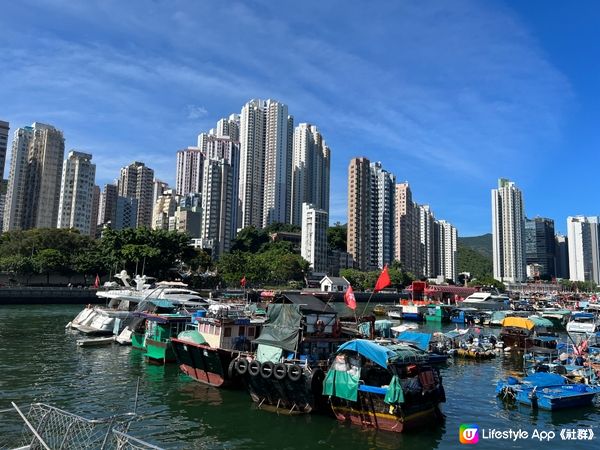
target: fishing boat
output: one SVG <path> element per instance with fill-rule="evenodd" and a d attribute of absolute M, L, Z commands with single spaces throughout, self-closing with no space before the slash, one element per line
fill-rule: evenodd
<path fill-rule="evenodd" d="M 402 319 L 405 320 L 421 322 L 425 320 L 424 318 L 428 307 L 424 304 L 418 304 L 409 300 L 408 302 L 402 304 Z"/>
<path fill-rule="evenodd" d="M 176 359 L 182 372 L 201 383 L 216 387 L 230 387 L 241 386 L 241 380 L 234 368 L 234 360 L 243 352 L 250 352 L 252 343 L 259 334 L 265 317 L 247 316 L 245 305 L 211 305 L 205 315 L 201 314 L 195 317 L 193 328 L 184 331 L 171 340 Z"/>
<path fill-rule="evenodd" d="M 438 371 L 427 363 L 428 357 L 426 353 L 415 348 L 400 344 L 380 344 L 366 340 L 358 339 L 343 344 L 334 355 L 324 382 L 323 394 L 328 396 L 333 413 L 339 421 L 359 426 L 394 432 L 401 432 L 424 426 L 430 427 L 434 423 L 440 423 L 443 416 L 439 409 L 439 404 L 446 401 L 441 378 Z"/>
<path fill-rule="evenodd" d="M 143 312 L 136 312 L 136 316 L 145 320 L 145 328 L 143 342 L 144 355 L 149 362 L 160 364 L 175 362 L 176 358 L 171 341 L 171 337 L 176 337 L 179 333 L 185 330 L 187 324 L 191 322 L 191 314 L 174 313 L 158 314 Z M 134 345 L 132 340 L 132 345 L 135 349 L 138 344 Z"/>
<path fill-rule="evenodd" d="M 413 346 L 422 351 L 426 352 L 428 356 L 428 363 L 433 364 L 441 364 L 447 362 L 449 355 L 444 351 L 440 351 L 432 340 L 432 334 L 416 331 L 408 330 L 397 334 L 395 338 L 394 342 L 401 343 L 409 346 Z"/>
<path fill-rule="evenodd" d="M 356 336 L 357 332 L 351 333 L 346 327 L 342 327 L 335 310 L 314 296 L 284 293 L 276 296 L 268 308 L 268 318 L 262 328 L 260 335 L 255 341 L 257 348 L 253 354 L 243 354 L 235 360 L 234 370 L 241 375 L 252 399 L 261 409 L 287 414 L 304 414 L 327 409 L 327 403 L 322 396 L 322 384 L 329 356 L 337 349 L 339 345 Z"/>
<path fill-rule="evenodd" d="M 427 305 L 427 309 L 425 313 L 425 321 L 435 323 L 445 323 L 450 321 L 450 315 L 451 307 L 445 305 L 432 303 Z"/>
<path fill-rule="evenodd" d="M 553 324 L 549 320 L 534 316 L 527 317 L 529 318 L 508 316 L 502 322 L 502 329 L 500 332 L 499 337 L 505 346 L 517 349 L 525 349 L 535 347 L 556 348 L 558 341 L 558 336 L 552 332 L 553 328 Z"/>
<path fill-rule="evenodd" d="M 505 380 L 500 380 L 496 387 L 496 394 L 505 401 L 511 401 L 521 403 L 530 406 L 535 409 L 556 410 L 591 405 L 596 394 L 600 392 L 600 388 L 579 383 L 569 383 L 565 377 L 552 373 L 538 372 L 519 380 L 514 377 L 509 377 Z"/>
<path fill-rule="evenodd" d="M 460 307 L 462 308 L 457 308 L 451 311 L 450 316 L 450 320 L 452 323 L 463 324 L 475 324 L 475 317 L 478 310 L 479 309 L 467 307 Z"/>
<path fill-rule="evenodd" d="M 543 318 L 550 320 L 553 324 L 556 330 L 565 330 L 568 323 L 571 315 L 571 311 L 566 309 L 560 309 L 548 308 L 543 310 L 542 309 L 540 316 Z"/>

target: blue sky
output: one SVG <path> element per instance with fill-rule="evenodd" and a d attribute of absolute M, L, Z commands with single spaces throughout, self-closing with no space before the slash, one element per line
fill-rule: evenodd
<path fill-rule="evenodd" d="M 501 176 L 513 179 L 524 192 L 526 215 L 552 217 L 563 232 L 568 214 L 599 215 L 596 177 L 599 160 L 599 32 L 600 5 L 581 1 L 569 8 L 566 2 L 528 1 L 404 1 L 400 2 L 318 1 L 115 1 L 24 0 L 2 2 L 0 18 L 0 119 L 10 121 L 12 129 L 38 121 L 53 124 L 65 132 L 66 148 L 91 152 L 97 165 L 97 184 L 113 181 L 120 167 L 139 159 L 155 169 L 158 178 L 174 183 L 176 150 L 195 143 L 197 134 L 212 127 L 219 118 L 238 111 L 250 98 L 273 98 L 287 103 L 296 121 L 317 124 L 332 150 L 330 221 L 346 221 L 346 176 L 349 160 L 357 155 L 380 161 L 402 181 L 410 181 L 416 202 L 430 204 L 437 218 L 449 220 L 463 236 L 490 232 L 490 190 Z"/>

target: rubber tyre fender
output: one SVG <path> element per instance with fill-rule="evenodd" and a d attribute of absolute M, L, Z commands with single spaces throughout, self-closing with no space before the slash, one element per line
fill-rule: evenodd
<path fill-rule="evenodd" d="M 302 376 L 303 372 L 301 367 L 295 364 L 289 367 L 287 372 L 288 376 L 291 381 L 299 381 Z"/>
<path fill-rule="evenodd" d="M 227 374 L 229 379 L 232 379 L 235 375 L 237 371 L 236 365 L 237 361 L 238 360 L 234 359 L 232 360 L 231 360 L 228 366 Z"/>
<path fill-rule="evenodd" d="M 270 361 L 266 361 L 261 365 L 260 369 L 260 373 L 261 377 L 265 379 L 269 379 L 272 375 L 274 371 L 274 364 Z"/>
<path fill-rule="evenodd" d="M 254 360 L 249 363 L 248 368 L 248 373 L 252 376 L 258 376 L 261 371 L 261 365 L 259 361 L 255 360 Z"/>
<path fill-rule="evenodd" d="M 243 375 L 248 372 L 249 366 L 248 361 L 244 358 L 237 358 L 235 361 L 235 367 L 237 371 L 239 374 Z"/>
<path fill-rule="evenodd" d="M 287 373 L 287 367 L 284 363 L 279 363 L 275 365 L 272 373 L 274 378 L 278 380 L 282 380 L 286 377 Z"/>

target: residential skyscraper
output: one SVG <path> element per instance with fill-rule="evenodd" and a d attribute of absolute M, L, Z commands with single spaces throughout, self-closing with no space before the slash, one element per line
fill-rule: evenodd
<path fill-rule="evenodd" d="M 177 195 L 186 195 L 190 193 L 199 193 L 202 185 L 202 167 L 204 159 L 204 153 L 200 147 L 190 147 L 177 152 L 176 183 L 175 187 Z"/>
<path fill-rule="evenodd" d="M 90 231 L 90 236 L 95 239 L 98 235 L 98 221 L 100 201 L 100 195 L 101 195 L 99 186 L 95 185 L 93 189 L 92 202 L 91 222 Z"/>
<path fill-rule="evenodd" d="M 117 196 L 115 207 L 115 220 L 112 226 L 113 229 L 118 230 L 129 228 L 135 228 L 138 226 L 137 221 L 139 206 L 138 198 Z"/>
<path fill-rule="evenodd" d="M 228 169 L 231 173 L 232 183 L 231 190 L 226 191 L 230 197 L 226 201 L 231 204 L 231 217 L 226 220 L 230 225 L 230 230 L 229 235 L 231 240 L 236 236 L 239 222 L 239 209 L 240 205 L 239 194 L 240 160 L 240 147 L 238 142 L 227 136 L 222 136 L 216 135 L 209 138 L 206 143 L 206 160 L 210 160 L 223 161 L 231 167 Z M 214 180 L 207 184 L 207 187 L 214 186 Z M 225 247 L 228 251 L 229 246 L 228 242 Z M 236 125 L 234 120 L 232 125 L 230 121 L 230 126 Z M 213 172 L 214 166 L 211 170 Z"/>
<path fill-rule="evenodd" d="M 412 200 L 412 192 L 408 182 L 396 184 L 395 209 L 395 259 L 401 263 L 403 269 L 415 275 L 420 275 L 421 270 L 420 231 L 420 217 L 418 207 Z"/>
<path fill-rule="evenodd" d="M 90 235 L 92 222 L 92 212 L 96 167 L 91 161 L 93 155 L 73 150 L 69 153 L 63 164 L 58 215 L 57 228 L 74 228 L 79 230 L 83 234 Z"/>
<path fill-rule="evenodd" d="M 569 260 L 568 241 L 567 237 L 563 235 L 557 234 L 555 240 L 555 250 L 556 258 L 555 256 L 556 270 L 556 278 L 569 279 Z"/>
<path fill-rule="evenodd" d="M 265 102 L 265 150 L 263 216 L 263 228 L 275 222 L 289 223 L 291 200 L 291 179 L 292 149 L 293 143 L 291 138 L 293 127 L 293 119 L 288 114 L 288 108 L 285 104 L 270 99 Z"/>
<path fill-rule="evenodd" d="M 154 205 L 153 211 L 152 228 L 155 229 L 169 230 L 169 218 L 174 215 L 177 208 L 177 197 L 172 190 L 168 190 L 159 196 Z"/>
<path fill-rule="evenodd" d="M 264 179 L 265 151 L 265 102 L 256 99 L 250 101 L 242 108 L 240 116 L 240 164 L 239 193 L 240 209 L 239 214 L 240 220 L 239 227 L 243 228 L 252 225 L 258 228 L 263 227 Z"/>
<path fill-rule="evenodd" d="M 62 132 L 51 126 L 36 122 L 32 126 L 17 129 L 14 136 L 11 160 L 11 167 L 7 192 L 5 212 L 5 230 L 55 227 L 57 223 L 63 159 L 64 155 L 64 138 Z"/>
<path fill-rule="evenodd" d="M 202 212 L 200 228 L 200 238 L 212 243 L 212 256 L 216 259 L 225 252 L 229 250 L 231 240 L 234 236 L 231 224 L 234 198 L 233 188 L 234 184 L 232 166 L 226 159 L 207 159 L 204 164 L 202 195 Z"/>
<path fill-rule="evenodd" d="M 137 204 L 138 210 L 137 212 L 136 223 L 138 227 L 146 227 L 150 228 L 152 224 L 152 215 L 154 203 L 153 198 L 154 187 L 153 183 L 154 179 L 154 171 L 143 163 L 137 161 L 127 166 L 122 168 L 118 185 L 118 195 L 122 197 L 134 198 L 138 200 Z"/>
<path fill-rule="evenodd" d="M 587 217 L 583 216 L 567 217 L 568 247 L 570 280 L 575 281 L 592 281 L 596 283 L 600 283 L 600 238 L 599 234 L 600 218 L 596 216 Z"/>
<path fill-rule="evenodd" d="M 313 272 L 322 273 L 327 273 L 328 261 L 327 230 L 328 226 L 328 214 L 325 210 L 317 208 L 314 204 L 303 203 L 301 242 L 301 256 L 308 261 Z"/>
<path fill-rule="evenodd" d="M 239 142 L 240 128 L 240 115 L 236 114 L 231 114 L 228 118 L 224 118 L 220 119 L 217 123 L 216 132 L 216 137 L 228 137 L 235 142 Z"/>
<path fill-rule="evenodd" d="M 118 190 L 116 185 L 112 184 L 106 184 L 100 195 L 97 224 L 102 226 L 110 223 L 113 228 L 115 225 Z"/>
<path fill-rule="evenodd" d="M 539 273 L 540 277 L 551 278 L 556 276 L 555 263 L 555 243 L 554 222 L 552 219 L 537 217 L 533 219 L 525 219 L 525 239 L 526 265 L 535 264 L 539 269 Z"/>
<path fill-rule="evenodd" d="M 371 249 L 370 229 L 371 225 L 371 189 L 370 162 L 367 158 L 361 157 L 352 159 L 349 164 L 348 181 L 348 211 L 347 246 L 348 252 L 354 259 L 357 268 L 361 270 L 368 270 L 370 261 Z"/>
<path fill-rule="evenodd" d="M 374 162 L 370 164 L 370 192 L 371 202 L 370 247 L 370 255 L 369 264 L 371 268 L 381 268 L 394 261 L 394 245 L 395 233 L 394 229 L 395 189 L 396 179 L 394 175 L 384 169 L 380 162 Z"/>
<path fill-rule="evenodd" d="M 7 150 L 8 146 L 9 126 L 8 122 L 0 120 L 0 232 L 3 228 L 4 209 L 5 209 L 8 180 L 4 180 L 4 174 Z"/>
<path fill-rule="evenodd" d="M 437 274 L 442 276 L 446 279 L 457 280 L 457 229 L 445 220 L 440 220 L 436 222 L 438 227 L 438 239 L 439 253 Z"/>
<path fill-rule="evenodd" d="M 427 277 L 437 277 L 438 262 L 436 258 L 438 253 L 438 243 L 436 242 L 435 223 L 435 218 L 433 213 L 428 205 L 418 205 L 419 219 L 419 229 L 421 264 L 419 275 Z"/>
<path fill-rule="evenodd" d="M 0 179 L 4 179 L 4 174 L 8 144 L 9 130 L 9 122 L 4 121 L 0 120 Z"/>
<path fill-rule="evenodd" d="M 301 123 L 294 129 L 291 195 L 291 223 L 300 226 L 302 221 L 302 203 L 309 203 L 329 213 L 330 171 L 330 150 L 316 126 L 305 123 Z"/>
<path fill-rule="evenodd" d="M 493 248 L 493 264 L 494 278 L 503 282 L 523 282 L 526 278 L 525 249 L 524 214 L 524 206 L 521 192 L 516 186 L 514 182 L 500 178 L 498 182 L 498 188 L 491 191 Z"/>

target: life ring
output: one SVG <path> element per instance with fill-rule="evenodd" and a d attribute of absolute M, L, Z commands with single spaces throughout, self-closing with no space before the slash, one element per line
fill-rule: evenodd
<path fill-rule="evenodd" d="M 248 368 L 248 373 L 253 376 L 257 376 L 260 373 L 261 365 L 257 360 L 254 360 L 249 363 Z"/>
<path fill-rule="evenodd" d="M 273 373 L 273 377 L 278 380 L 282 380 L 286 377 L 287 373 L 287 367 L 284 363 L 279 363 L 274 366 Z"/>
<path fill-rule="evenodd" d="M 270 378 L 273 373 L 274 369 L 274 364 L 270 361 L 266 361 L 261 365 L 260 370 L 260 376 L 266 379 Z"/>
<path fill-rule="evenodd" d="M 239 374 L 244 375 L 247 371 L 248 373 L 249 365 L 247 359 L 243 358 L 237 358 L 235 361 L 235 367 L 237 371 Z"/>
<path fill-rule="evenodd" d="M 302 370 L 298 365 L 294 364 L 289 367 L 287 373 L 288 371 L 288 376 L 290 380 L 295 381 L 299 381 L 302 376 Z"/>

